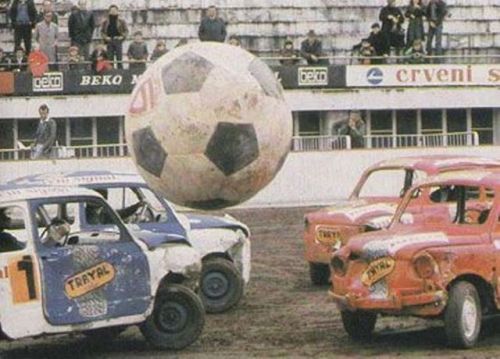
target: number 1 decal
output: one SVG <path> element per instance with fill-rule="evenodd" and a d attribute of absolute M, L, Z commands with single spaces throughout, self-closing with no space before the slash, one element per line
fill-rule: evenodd
<path fill-rule="evenodd" d="M 31 256 L 25 254 L 25 256 L 14 258 L 9 264 L 9 274 L 12 293 L 13 303 L 18 304 L 25 303 L 31 301 L 38 300 L 38 288 L 35 270 L 35 264 Z"/>

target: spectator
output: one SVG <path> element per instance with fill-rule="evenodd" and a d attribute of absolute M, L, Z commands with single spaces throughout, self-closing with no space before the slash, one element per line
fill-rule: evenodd
<path fill-rule="evenodd" d="M 91 59 L 91 67 L 93 71 L 99 73 L 104 72 L 113 68 L 109 60 L 108 55 L 106 49 L 106 45 L 103 43 L 101 43 L 96 46 L 90 57 Z"/>
<path fill-rule="evenodd" d="M 374 52 L 377 57 L 385 57 L 389 56 L 390 52 L 390 45 L 387 38 L 381 31 L 380 25 L 378 23 L 374 23 L 371 27 L 370 37 L 368 37 L 368 41 L 373 48 Z M 384 62 L 382 59 L 372 59 L 372 63 L 377 64 Z"/>
<path fill-rule="evenodd" d="M 32 159 L 38 159 L 44 157 L 49 157 L 52 148 L 55 142 L 56 138 L 57 127 L 56 123 L 53 119 L 49 118 L 49 109 L 47 105 L 43 103 L 39 108 L 40 119 L 35 136 L 35 140 L 31 146 L 32 151 L 31 156 Z"/>
<path fill-rule="evenodd" d="M 200 41 L 205 41 L 224 42 L 227 35 L 225 22 L 219 17 L 217 15 L 217 10 L 215 6 L 210 6 L 207 10 L 207 14 L 202 20 L 200 24 L 198 33 Z"/>
<path fill-rule="evenodd" d="M 322 63 L 322 60 L 320 58 L 322 55 L 322 42 L 318 39 L 314 30 L 310 30 L 307 34 L 307 38 L 301 44 L 301 48 L 300 52 L 302 57 L 304 57 L 309 65 L 317 65 Z"/>
<path fill-rule="evenodd" d="M 387 0 L 387 5 L 382 9 L 380 13 L 379 18 L 382 23 L 382 34 L 386 37 L 387 41 L 391 47 L 395 48 L 396 55 L 400 55 L 401 51 L 405 46 L 404 39 L 404 31 L 402 25 L 404 21 L 404 17 L 400 9 L 395 6 L 395 0 Z"/>
<path fill-rule="evenodd" d="M 57 49 L 58 27 L 52 20 L 52 12 L 44 12 L 44 20 L 36 25 L 35 30 L 35 39 L 39 44 L 39 48 L 42 52 L 46 54 L 49 60 L 49 68 L 53 70 L 57 68 Z"/>
<path fill-rule="evenodd" d="M 167 48 L 164 40 L 157 40 L 155 47 L 153 51 L 150 59 L 151 61 L 155 61 L 162 56 L 168 52 Z"/>
<path fill-rule="evenodd" d="M 231 35 L 229 38 L 229 42 L 228 40 L 229 45 L 240 47 L 241 47 L 241 43 L 239 39 L 236 35 Z"/>
<path fill-rule="evenodd" d="M 285 42 L 280 54 L 282 58 L 280 61 L 281 65 L 288 66 L 293 66 L 297 64 L 300 60 L 299 55 L 300 55 L 298 51 L 294 48 L 293 41 L 289 39 L 288 38 Z"/>
<path fill-rule="evenodd" d="M 405 52 L 405 56 L 409 57 L 408 58 L 407 62 L 410 64 L 422 64 L 426 62 L 424 47 L 423 42 L 421 39 L 415 39 L 413 42 L 412 47 L 411 47 Z"/>
<path fill-rule="evenodd" d="M 45 13 L 50 12 L 53 14 L 52 17 L 52 22 L 54 22 L 57 26 L 58 24 L 58 17 L 53 8 L 52 1 L 48 0 L 44 0 L 42 4 L 42 6 L 41 10 L 37 15 L 36 23 L 37 22 L 38 23 L 44 20 L 44 17 Z"/>
<path fill-rule="evenodd" d="M 424 40 L 424 32 L 423 19 L 425 10 L 421 0 L 410 0 L 409 5 L 405 13 L 405 17 L 408 18 L 409 22 L 407 32 L 407 40 L 406 42 L 408 47 L 412 46 L 415 39 Z"/>
<path fill-rule="evenodd" d="M 359 60 L 360 64 L 366 65 L 370 65 L 372 62 L 372 57 L 376 55 L 375 51 L 368 39 L 362 39 L 359 49 Z"/>
<path fill-rule="evenodd" d="M 127 54 L 129 61 L 129 69 L 134 70 L 145 72 L 147 59 L 149 55 L 148 51 L 147 46 L 144 41 L 142 36 L 142 32 L 138 31 L 134 33 L 134 40 L 130 44 L 128 49 Z"/>
<path fill-rule="evenodd" d="M 68 59 L 69 69 L 72 70 L 81 70 L 85 69 L 86 65 L 81 62 L 85 60 L 83 59 L 79 52 L 79 47 L 75 46 L 70 46 L 69 50 L 68 51 Z"/>
<path fill-rule="evenodd" d="M 0 48 L 0 72 L 2 72 L 9 71 L 11 67 L 11 63 L 10 59 L 4 52 L 2 48 Z"/>
<path fill-rule="evenodd" d="M 80 54 L 86 61 L 89 57 L 89 49 L 95 25 L 93 14 L 86 10 L 87 3 L 86 0 L 79 0 L 78 6 L 73 6 L 71 10 L 71 14 L 68 21 L 68 26 L 69 36 L 71 40 L 71 46 L 78 46 Z"/>
<path fill-rule="evenodd" d="M 26 71 L 28 68 L 27 58 L 25 54 L 24 49 L 20 46 L 16 48 L 16 49 L 14 57 L 11 63 L 11 68 L 10 66 L 11 71 L 16 72 Z"/>
<path fill-rule="evenodd" d="M 365 126 L 364 122 L 361 117 L 361 113 L 354 111 L 350 113 L 348 123 L 341 127 L 339 131 L 339 135 L 344 136 L 349 136 L 351 140 L 351 148 L 364 148 L 364 144 Z"/>
<path fill-rule="evenodd" d="M 123 55 L 123 47 L 122 45 L 124 40 L 128 34 L 128 28 L 124 20 L 119 17 L 119 8 L 115 5 L 111 5 L 109 8 L 108 18 L 103 23 L 101 27 L 101 35 L 107 45 L 107 54 L 112 63 L 114 62 L 116 57 L 117 68 L 122 69 L 123 67 L 122 61 Z"/>
<path fill-rule="evenodd" d="M 11 23 L 14 29 L 14 46 L 17 50 L 21 44 L 22 40 L 27 53 L 31 52 L 32 28 L 35 27 L 37 14 L 34 2 L 33 0 L 14 0 L 10 9 L 10 14 Z"/>
<path fill-rule="evenodd" d="M 429 26 L 427 38 L 427 53 L 435 55 L 442 55 L 442 41 L 443 23 L 447 14 L 447 7 L 446 3 L 442 0 L 430 0 L 427 6 L 427 10 L 426 15 L 428 22 Z M 433 51 L 432 44 L 435 36 L 435 51 Z"/>

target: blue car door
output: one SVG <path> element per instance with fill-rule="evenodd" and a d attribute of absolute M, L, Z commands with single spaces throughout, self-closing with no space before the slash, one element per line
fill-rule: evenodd
<path fill-rule="evenodd" d="M 128 232 L 109 208 L 102 200 L 88 199 L 84 201 L 73 201 L 44 204 L 34 203 L 33 213 L 44 211 L 49 220 L 47 228 L 40 230 L 36 245 L 40 260 L 42 278 L 45 316 L 52 325 L 67 325 L 140 314 L 144 313 L 151 303 L 150 278 L 148 262 L 140 247 L 133 241 Z M 108 222 L 92 228 L 81 225 L 84 215 L 82 210 L 91 206 L 102 208 L 103 217 Z M 54 241 L 54 226 L 64 221 L 70 228 L 63 244 Z M 68 212 L 69 207 L 76 209 L 73 214 Z M 46 210 L 51 206 L 52 210 Z"/>

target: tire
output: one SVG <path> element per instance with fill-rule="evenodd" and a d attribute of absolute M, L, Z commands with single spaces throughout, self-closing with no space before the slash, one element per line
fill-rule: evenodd
<path fill-rule="evenodd" d="M 309 266 L 309 270 L 311 282 L 315 285 L 328 285 L 330 281 L 330 269 L 328 265 L 324 264 L 316 263 L 311 263 L 310 261 Z"/>
<path fill-rule="evenodd" d="M 110 327 L 91 330 L 84 331 L 83 333 L 86 337 L 88 341 L 89 341 L 94 345 L 102 345 L 107 344 L 112 341 L 116 339 L 120 334 L 126 330 L 126 327 L 122 326 L 116 326 L 114 327 Z"/>
<path fill-rule="evenodd" d="M 201 301 L 197 295 L 190 289 L 180 284 L 170 284 L 159 289 L 156 295 L 153 312 L 140 327 L 140 329 L 145 338 L 156 348 L 161 349 L 171 349 L 175 350 L 182 349 L 188 346 L 198 339 L 203 329 L 205 320 L 205 312 Z"/>
<path fill-rule="evenodd" d="M 446 309 L 444 315 L 444 325 L 447 338 L 449 345 L 455 348 L 467 349 L 472 347 L 476 344 L 481 328 L 481 321 L 482 317 L 480 300 L 476 288 L 470 282 L 462 281 L 453 285 L 450 290 Z"/>
<path fill-rule="evenodd" d="M 377 314 L 375 313 L 360 311 L 352 311 L 344 310 L 340 312 L 343 324 L 345 330 L 352 339 L 358 341 L 367 340 L 371 338 L 374 330 L 377 319 Z"/>
<path fill-rule="evenodd" d="M 243 295 L 244 289 L 244 283 L 240 273 L 232 262 L 223 258 L 212 258 L 203 262 L 202 275 L 200 281 L 200 296 L 206 309 L 207 313 L 221 313 L 226 311 L 233 307 L 239 302 Z"/>

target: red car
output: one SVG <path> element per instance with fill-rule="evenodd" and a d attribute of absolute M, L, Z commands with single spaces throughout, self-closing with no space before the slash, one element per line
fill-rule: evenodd
<path fill-rule="evenodd" d="M 387 230 L 361 234 L 351 238 L 348 244 L 334 254 L 331 261 L 332 275 L 332 287 L 330 294 L 339 307 L 346 332 L 354 339 L 368 338 L 372 333 L 378 314 L 409 315 L 427 318 L 439 318 L 443 320 L 448 341 L 451 346 L 462 348 L 472 347 L 477 342 L 483 315 L 498 314 L 500 307 L 500 186 L 500 169 L 479 169 L 444 173 L 425 179 L 408 191 Z M 410 221 L 402 219 L 406 216 L 411 217 Z"/>
<path fill-rule="evenodd" d="M 347 243 L 351 236 L 364 232 L 376 230 L 387 227 L 404 193 L 418 180 L 440 173 L 478 167 L 485 168 L 500 166 L 500 161 L 480 157 L 446 156 L 424 156 L 399 158 L 383 161 L 369 168 L 364 172 L 348 200 L 332 204 L 330 207 L 314 212 L 305 215 L 304 241 L 305 245 L 305 258 L 309 265 L 311 282 L 317 285 L 328 284 L 330 277 L 329 265 L 332 253 Z M 419 206 L 427 204 L 429 199 L 421 198 L 413 205 Z"/>

